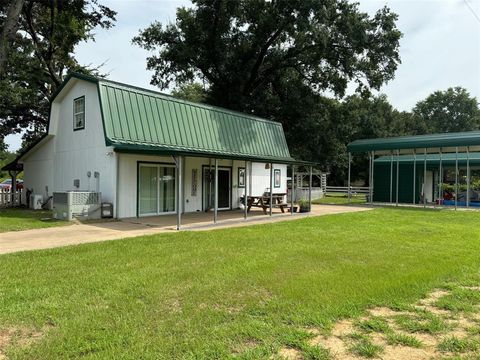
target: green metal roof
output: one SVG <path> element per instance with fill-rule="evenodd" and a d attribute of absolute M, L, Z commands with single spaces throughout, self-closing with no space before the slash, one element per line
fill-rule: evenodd
<path fill-rule="evenodd" d="M 470 131 L 472 132 L 449 133 L 412 136 L 393 137 L 389 138 L 365 139 L 354 141 L 348 144 L 347 149 L 351 152 L 362 152 L 384 150 L 410 149 L 451 147 L 480 145 L 480 131 Z"/>
<path fill-rule="evenodd" d="M 246 159 L 271 160 L 286 162 L 296 162 L 290 155 L 281 123 L 279 123 L 213 106 L 185 101 L 160 93 L 98 78 L 98 84 L 107 144 L 113 146 L 117 151 L 132 152 L 146 152 L 170 154 L 189 154 L 194 155 Z"/>
<path fill-rule="evenodd" d="M 467 159 L 471 160 L 470 161 L 470 165 L 480 165 L 480 152 L 470 152 L 467 158 L 467 153 L 458 153 L 458 161 L 459 165 L 467 165 Z M 427 154 L 425 158 L 425 154 L 416 154 L 416 161 L 419 166 L 422 163 L 426 160 L 428 165 L 436 164 L 440 164 L 440 154 L 436 153 L 437 154 Z M 441 157 L 442 161 L 442 165 L 455 165 L 456 159 L 456 153 L 444 153 Z M 375 164 L 390 164 L 393 158 L 393 161 L 395 164 L 397 160 L 397 156 L 382 156 L 374 160 Z M 414 155 L 398 155 L 398 161 L 403 164 L 414 164 Z"/>

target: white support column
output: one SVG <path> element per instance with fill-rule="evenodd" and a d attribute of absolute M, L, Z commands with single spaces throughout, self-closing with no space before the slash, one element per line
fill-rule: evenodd
<path fill-rule="evenodd" d="M 292 169 L 291 188 L 291 215 L 293 215 L 294 211 L 295 190 L 295 165 L 293 164 L 291 165 Z"/>
<path fill-rule="evenodd" d="M 244 177 L 245 181 L 244 194 L 244 219 L 247 220 L 248 214 L 248 162 L 249 161 L 245 160 L 245 170 Z"/>
<path fill-rule="evenodd" d="M 455 156 L 456 154 L 455 161 L 455 210 L 457 210 L 458 200 L 458 147 L 456 147 L 455 150 Z"/>
<path fill-rule="evenodd" d="M 214 223 L 217 223 L 218 219 L 218 160 L 216 157 L 214 160 L 214 186 Z"/>
<path fill-rule="evenodd" d="M 270 200 L 269 215 L 272 216 L 273 200 L 273 163 L 270 163 Z"/>
<path fill-rule="evenodd" d="M 467 209 L 470 205 L 470 159 L 469 152 L 469 148 L 468 146 L 466 151 L 467 155 L 467 189 L 466 204 Z"/>
<path fill-rule="evenodd" d="M 350 204 L 351 200 L 351 168 L 352 156 L 350 151 L 348 154 L 348 180 L 347 184 L 348 188 L 348 201 Z"/>
<path fill-rule="evenodd" d="M 413 154 L 414 158 L 413 163 L 413 203 L 415 206 L 416 202 L 416 149 L 414 149 L 414 153 Z"/>
<path fill-rule="evenodd" d="M 182 203 L 181 198 L 182 180 L 183 160 L 182 156 L 177 156 L 175 157 L 176 169 L 176 208 L 177 222 L 176 229 L 180 231 L 181 225 Z"/>
<path fill-rule="evenodd" d="M 396 170 L 397 168 L 396 175 L 396 206 L 398 206 L 399 202 L 399 159 L 400 153 L 398 149 L 396 155 L 397 155 L 396 164 Z"/>
<path fill-rule="evenodd" d="M 393 154 L 393 150 L 391 151 L 390 164 L 390 204 L 394 203 L 393 202 L 393 158 L 394 158 Z"/>
<path fill-rule="evenodd" d="M 424 152 L 424 169 L 423 188 L 423 197 L 424 209 L 426 206 L 426 185 L 427 167 L 427 150 L 425 147 Z"/>

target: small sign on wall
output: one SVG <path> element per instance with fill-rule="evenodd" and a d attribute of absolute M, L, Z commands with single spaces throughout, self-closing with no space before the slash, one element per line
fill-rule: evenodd
<path fill-rule="evenodd" d="M 191 191 L 191 196 L 195 196 L 197 195 L 198 181 L 198 169 L 192 169 L 192 174 Z"/>
<path fill-rule="evenodd" d="M 246 179 L 246 175 L 245 168 L 239 167 L 238 170 L 238 187 L 240 188 L 244 188 L 245 186 Z"/>

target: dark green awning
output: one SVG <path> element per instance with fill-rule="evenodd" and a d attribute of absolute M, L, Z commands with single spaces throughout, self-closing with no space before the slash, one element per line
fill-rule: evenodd
<path fill-rule="evenodd" d="M 470 131 L 472 132 L 449 133 L 412 136 L 393 137 L 389 138 L 365 139 L 354 141 L 348 144 L 347 148 L 349 152 L 362 152 L 375 151 L 390 150 L 436 148 L 448 148 L 472 146 L 480 146 L 480 131 Z"/>
<path fill-rule="evenodd" d="M 443 165 L 450 165 L 454 166 L 456 161 L 456 153 L 446 153 L 441 155 L 439 154 L 427 154 L 425 158 L 425 154 L 416 154 L 416 161 L 419 166 L 426 160 L 428 165 L 440 165 L 440 157 Z M 393 162 L 396 163 L 397 159 L 402 164 L 414 164 L 414 155 L 403 155 L 397 156 L 382 156 L 374 160 L 375 164 L 390 164 L 393 158 Z M 471 166 L 480 165 L 480 152 L 474 152 L 467 155 L 467 153 L 458 153 L 458 164 L 463 166 L 467 164 L 467 159 L 469 159 Z"/>

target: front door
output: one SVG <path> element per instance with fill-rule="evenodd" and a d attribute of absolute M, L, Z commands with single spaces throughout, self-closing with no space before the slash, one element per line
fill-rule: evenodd
<path fill-rule="evenodd" d="M 175 212 L 175 165 L 153 164 L 146 163 L 139 164 L 138 175 L 138 216 L 152 215 L 156 215 Z"/>
<path fill-rule="evenodd" d="M 222 210 L 231 209 L 231 168 L 218 168 L 218 209 Z M 204 193 L 204 208 L 205 210 L 214 208 L 214 169 L 210 173 L 209 168 L 204 168 L 203 195 Z"/>

